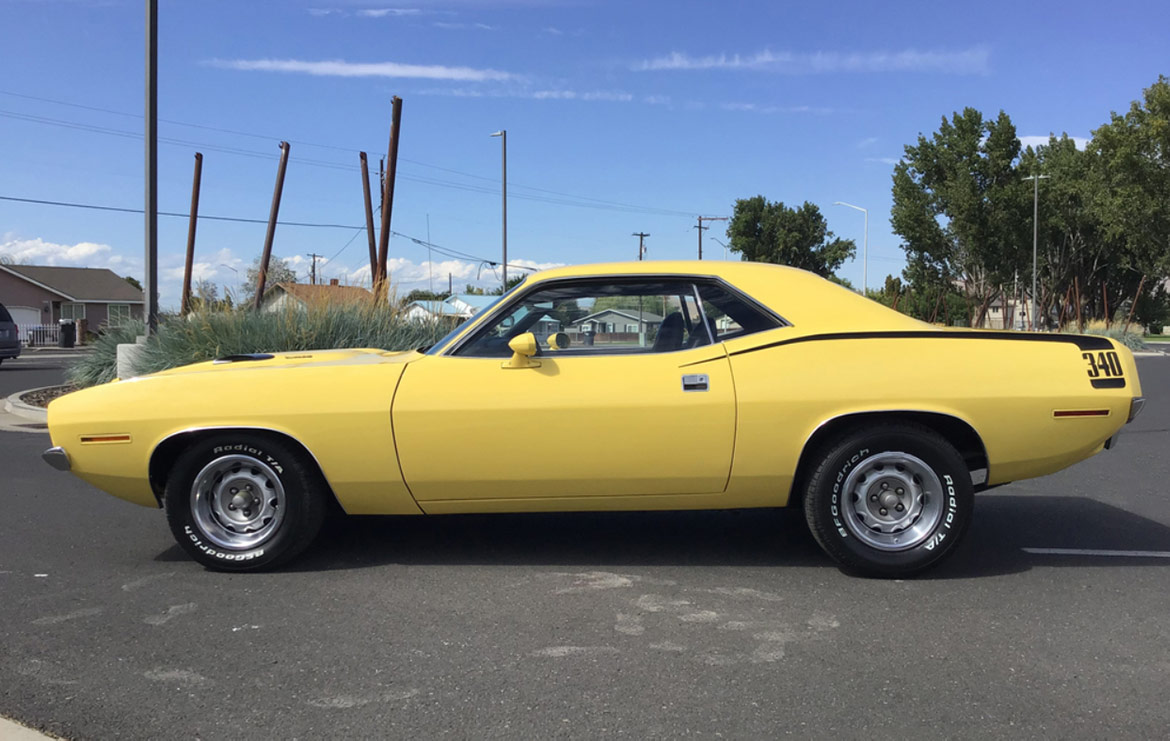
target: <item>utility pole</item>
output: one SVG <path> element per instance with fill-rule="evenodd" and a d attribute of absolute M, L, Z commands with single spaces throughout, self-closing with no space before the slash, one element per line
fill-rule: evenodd
<path fill-rule="evenodd" d="M 638 260 L 642 262 L 645 251 L 644 244 L 644 239 L 651 234 L 642 232 L 638 232 L 631 235 L 639 237 Z"/>
<path fill-rule="evenodd" d="M 388 156 L 389 160 L 385 174 L 382 195 L 381 231 L 379 237 L 378 268 L 375 283 L 375 296 L 378 301 L 385 300 L 388 252 L 395 180 L 402 107 L 402 99 L 397 96 L 392 96 L 392 118 Z"/>
<path fill-rule="evenodd" d="M 158 0 L 146 0 L 146 59 L 145 104 L 145 234 L 144 294 L 146 314 L 145 319 L 147 336 L 157 331 L 158 317 L 157 220 L 158 186 L 157 181 L 158 166 L 157 149 L 157 94 Z"/>
<path fill-rule="evenodd" d="M 698 259 L 702 261 L 702 232 L 710 228 L 703 226 L 703 221 L 728 221 L 729 217 L 708 217 L 698 216 L 698 224 L 696 228 L 698 231 Z"/>
<path fill-rule="evenodd" d="M 199 199 L 201 179 L 202 154 L 196 151 L 191 203 L 189 218 L 189 227 L 181 304 L 181 316 L 186 316 L 191 308 L 191 285 Z"/>
<path fill-rule="evenodd" d="M 502 195 L 502 292 L 507 292 L 507 145 L 507 132 L 504 128 L 490 135 L 491 137 L 501 137 L 502 169 L 501 179 Z"/>
<path fill-rule="evenodd" d="M 369 258 L 371 273 L 371 281 L 374 280 L 377 267 L 377 248 L 373 218 L 371 192 L 369 178 L 367 156 L 365 152 L 359 152 L 361 167 L 364 201 L 369 252 Z"/>
<path fill-rule="evenodd" d="M 282 152 L 279 164 L 270 213 L 261 260 L 259 267 L 256 293 L 254 299 L 254 308 L 259 311 L 264 292 L 271 252 L 278 215 L 290 147 L 289 143 L 281 140 L 280 145 Z"/>
<path fill-rule="evenodd" d="M 1036 308 L 1038 233 L 1038 190 L 1039 180 L 1051 177 L 1039 174 L 1022 178 L 1026 180 L 1033 180 L 1034 184 L 1033 244 L 1033 267 L 1031 305 L 1031 310 L 1029 318 L 1029 326 L 1031 330 L 1036 331 Z"/>
<path fill-rule="evenodd" d="M 314 253 L 309 253 L 305 256 L 311 257 L 311 270 L 310 274 L 311 280 L 311 285 L 316 285 L 316 263 L 318 258 L 322 258 L 324 256 Z"/>

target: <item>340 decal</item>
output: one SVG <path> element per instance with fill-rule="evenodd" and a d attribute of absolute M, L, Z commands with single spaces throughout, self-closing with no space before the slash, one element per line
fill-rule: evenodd
<path fill-rule="evenodd" d="M 1123 369 L 1117 353 L 1112 351 L 1098 353 L 1088 352 L 1082 353 L 1082 357 L 1088 362 L 1087 371 L 1089 378 L 1109 377 L 1119 377 L 1123 375 Z"/>

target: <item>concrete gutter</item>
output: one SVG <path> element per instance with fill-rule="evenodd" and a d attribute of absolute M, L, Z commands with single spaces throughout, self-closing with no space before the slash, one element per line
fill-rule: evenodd
<path fill-rule="evenodd" d="M 56 385 L 20 391 L 6 398 L 4 404 L 4 410 L 10 414 L 43 423 L 47 423 L 47 409 L 24 403 L 21 399 L 25 395 L 33 392 L 57 387 Z"/>
<path fill-rule="evenodd" d="M 16 721 L 0 716 L 0 739 L 7 741 L 39 741 L 45 739 L 54 739 L 59 737 L 47 735 L 37 730 L 24 725 Z"/>

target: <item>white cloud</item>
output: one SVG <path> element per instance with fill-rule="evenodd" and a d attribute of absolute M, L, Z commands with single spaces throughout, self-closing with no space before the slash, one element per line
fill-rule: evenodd
<path fill-rule="evenodd" d="M 491 81 L 504 81 L 517 79 L 516 75 L 504 71 L 455 66 L 406 64 L 394 62 L 359 63 L 342 60 L 326 60 L 318 61 L 287 59 L 228 60 L 212 59 L 207 61 L 209 65 L 225 69 L 308 74 L 315 76 L 350 77 L 377 77 L 446 80 L 470 82 Z"/>
<path fill-rule="evenodd" d="M 631 67 L 636 71 L 704 70 L 755 70 L 795 75 L 840 72 L 938 72 L 954 74 L 986 74 L 989 70 L 989 49 L 980 46 L 964 50 L 948 51 L 919 51 L 911 49 L 895 52 L 848 52 L 826 51 L 815 52 L 763 51 L 748 55 L 722 54 L 697 57 L 678 52 L 638 62 Z"/>
<path fill-rule="evenodd" d="M 363 9 L 356 12 L 357 16 L 373 18 L 410 16 L 422 14 L 422 10 L 417 8 L 378 8 L 376 9 Z"/>
<path fill-rule="evenodd" d="M 541 29 L 541 33 L 551 35 L 559 36 L 565 34 L 561 29 L 554 27 L 546 27 Z"/>
<path fill-rule="evenodd" d="M 417 91 L 419 95 L 467 98 L 512 98 L 538 100 L 575 100 L 593 102 L 629 102 L 635 99 L 629 92 L 610 90 L 581 91 L 565 89 L 543 89 L 539 90 L 523 89 L 499 89 L 489 90 L 462 88 L 430 88 Z"/>
<path fill-rule="evenodd" d="M 498 27 L 482 23 L 472 23 L 452 22 L 434 21 L 431 25 L 437 28 L 448 30 L 454 30 L 473 29 L 493 31 L 498 29 Z"/>
<path fill-rule="evenodd" d="M 135 266 L 136 262 L 116 253 L 110 245 L 91 242 L 81 242 L 70 245 L 48 242 L 42 239 L 15 239 L 6 235 L 5 240 L 0 243 L 0 254 L 18 264 L 81 267 L 109 268 L 117 272 L 126 270 Z"/>
<path fill-rule="evenodd" d="M 499 285 L 501 277 L 498 267 L 494 269 L 479 263 L 453 259 L 449 259 L 431 262 L 424 260 L 418 262 L 405 258 L 391 258 L 387 262 L 390 281 L 396 295 L 403 296 L 415 289 L 430 289 L 432 283 L 436 291 L 446 291 L 450 279 L 456 292 L 462 292 L 468 283 L 485 288 L 493 288 Z M 319 266 L 319 273 L 325 280 L 335 278 L 345 285 L 371 286 L 369 264 L 363 264 L 355 269 L 341 264 Z M 515 265 L 542 270 L 563 266 L 563 263 L 541 262 L 524 259 L 510 259 L 511 273 L 529 271 L 515 271 Z M 292 263 L 295 259 L 289 258 L 287 262 Z"/>
<path fill-rule="evenodd" d="M 891 165 L 896 165 L 901 161 L 900 158 L 886 157 L 866 157 L 864 161 Z"/>
<path fill-rule="evenodd" d="M 1019 136 L 1021 148 L 1025 148 L 1029 146 L 1036 148 L 1049 145 L 1049 136 L 1028 135 L 1030 136 Z M 1072 136 L 1068 137 L 1073 141 L 1077 149 L 1084 150 L 1089 142 L 1088 138 Z"/>
<path fill-rule="evenodd" d="M 857 147 L 862 149 L 870 147 L 878 141 L 878 137 L 867 137 L 858 142 Z"/>
<path fill-rule="evenodd" d="M 804 105 L 800 106 L 788 106 L 762 105 L 754 103 L 731 102 L 718 105 L 721 109 L 734 112 L 749 112 L 766 114 L 787 113 L 810 113 L 823 115 L 833 113 L 835 109 L 824 107 L 816 107 Z"/>
<path fill-rule="evenodd" d="M 344 13 L 340 9 L 330 8 L 309 8 L 308 13 L 313 16 L 318 17 L 322 17 Z"/>

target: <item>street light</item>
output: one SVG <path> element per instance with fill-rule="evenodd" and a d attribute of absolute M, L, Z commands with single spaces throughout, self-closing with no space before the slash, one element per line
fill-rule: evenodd
<path fill-rule="evenodd" d="M 489 136 L 501 138 L 502 150 L 502 266 L 503 292 L 507 292 L 507 174 L 507 165 L 506 130 L 501 129 Z"/>
<path fill-rule="evenodd" d="M 862 296 L 867 295 L 867 263 L 868 241 L 868 210 L 864 208 L 845 202 L 838 201 L 833 204 L 836 205 L 845 206 L 863 212 L 865 217 L 864 224 L 863 253 L 863 287 Z"/>
<path fill-rule="evenodd" d="M 715 237 L 711 237 L 711 239 L 721 245 L 724 249 L 724 256 L 723 258 L 726 262 L 727 256 L 728 245 L 721 240 Z"/>
<path fill-rule="evenodd" d="M 1036 299 L 1037 277 L 1037 255 L 1038 233 L 1038 190 L 1039 180 L 1043 179 L 1047 179 L 1051 176 L 1041 175 L 1034 175 L 1023 178 L 1025 180 L 1032 180 L 1034 181 L 1033 248 L 1033 279 L 1032 284 L 1031 307 L 1029 318 L 1030 329 L 1035 331 L 1036 327 Z"/>
<path fill-rule="evenodd" d="M 238 277 L 238 270 L 230 265 L 224 264 L 219 264 L 219 267 L 223 267 L 228 269 L 232 271 L 235 275 L 233 286 L 234 292 L 238 292 L 238 286 L 239 282 Z"/>

